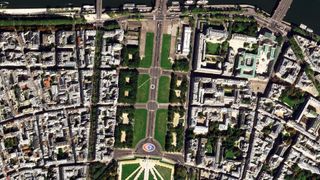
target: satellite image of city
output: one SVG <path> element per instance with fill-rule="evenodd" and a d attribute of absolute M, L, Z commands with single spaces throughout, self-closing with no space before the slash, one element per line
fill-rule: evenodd
<path fill-rule="evenodd" d="M 298 180 L 320 180 L 320 0 L 2 0 L 0 4 L 0 180 Z"/>

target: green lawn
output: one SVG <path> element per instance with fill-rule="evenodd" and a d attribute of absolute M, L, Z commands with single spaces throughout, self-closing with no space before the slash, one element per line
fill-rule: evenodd
<path fill-rule="evenodd" d="M 291 89 L 283 91 L 279 98 L 279 100 L 286 104 L 293 109 L 297 109 L 299 105 L 303 103 L 305 98 L 304 93 L 299 91 L 299 90 L 294 89 Z"/>
<path fill-rule="evenodd" d="M 90 163 L 88 173 L 88 178 L 94 180 L 106 179 L 108 178 L 112 179 L 116 178 L 117 170 L 117 163 L 114 161 L 116 160 L 112 160 L 107 166 L 105 163 L 96 162 Z"/>
<path fill-rule="evenodd" d="M 147 74 L 139 74 L 138 81 L 137 95 L 136 102 L 141 103 L 146 103 L 148 101 L 149 97 L 150 78 L 151 77 Z"/>
<path fill-rule="evenodd" d="M 170 77 L 165 76 L 161 76 L 159 80 L 159 84 L 158 95 L 157 99 L 159 103 L 167 103 L 169 102 L 170 88 Z"/>
<path fill-rule="evenodd" d="M 220 51 L 220 44 L 216 43 L 212 43 L 208 42 L 206 44 L 206 53 L 209 54 L 214 55 L 218 55 Z"/>
<path fill-rule="evenodd" d="M 144 172 L 143 170 L 138 178 L 138 180 L 144 180 Z"/>
<path fill-rule="evenodd" d="M 93 179 L 98 179 L 104 177 L 107 169 L 107 166 L 103 166 L 94 170 L 96 171 L 93 173 Z"/>
<path fill-rule="evenodd" d="M 148 180 L 154 180 L 155 179 L 151 173 L 150 172 Z"/>
<path fill-rule="evenodd" d="M 171 169 L 161 166 L 157 165 L 155 165 L 155 167 L 158 171 L 162 177 L 162 178 L 166 180 L 170 180 L 171 178 L 171 172 L 172 174 Z"/>
<path fill-rule="evenodd" d="M 137 175 L 138 175 L 139 171 L 137 172 L 130 178 L 127 180 L 135 180 L 137 176 L 137 178 L 137 180 L 144 180 L 144 172 L 143 170 L 139 176 L 138 178 Z M 126 179 L 121 179 L 124 180 Z"/>
<path fill-rule="evenodd" d="M 153 53 L 154 34 L 155 33 L 149 32 L 148 31 L 146 35 L 145 52 L 145 57 L 140 61 L 140 65 L 139 66 L 141 67 L 148 68 L 150 67 L 152 63 Z"/>
<path fill-rule="evenodd" d="M 122 179 L 125 179 L 133 173 L 140 165 L 137 163 L 135 164 L 126 164 L 122 165 Z"/>
<path fill-rule="evenodd" d="M 162 41 L 161 58 L 161 67 L 165 69 L 170 69 L 172 68 L 172 64 L 169 59 L 170 52 L 171 40 L 171 35 L 167 34 L 164 34 L 163 37 Z"/>
<path fill-rule="evenodd" d="M 234 159 L 234 155 L 235 156 L 232 150 L 227 150 L 225 153 L 225 158 L 228 159 Z"/>
<path fill-rule="evenodd" d="M 145 138 L 146 134 L 146 130 L 147 114 L 147 110 L 145 109 L 136 109 L 135 112 L 134 119 L 135 117 L 134 123 L 133 140 L 133 147 L 135 147 L 137 143 L 141 140 Z"/>
<path fill-rule="evenodd" d="M 304 102 L 297 99 L 294 99 L 288 96 L 285 97 L 283 97 L 282 101 L 289 106 L 293 108 L 294 107 L 302 102 Z"/>
<path fill-rule="evenodd" d="M 161 177 L 157 176 L 156 172 L 154 177 L 150 172 L 149 174 L 149 179 L 148 177 L 149 180 L 160 179 L 160 178 Z"/>
<path fill-rule="evenodd" d="M 135 178 L 139 173 L 139 171 L 137 171 L 131 176 L 132 177 L 127 180 L 134 180 Z M 124 178 L 120 180 L 126 180 Z"/>
<path fill-rule="evenodd" d="M 165 145 L 165 141 L 167 128 L 168 114 L 168 110 L 166 109 L 159 109 L 158 111 L 157 109 L 156 116 L 155 133 L 155 139 L 159 142 L 163 149 L 164 149 Z"/>

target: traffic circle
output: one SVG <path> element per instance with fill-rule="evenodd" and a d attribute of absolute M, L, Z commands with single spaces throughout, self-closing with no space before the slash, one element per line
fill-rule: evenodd
<path fill-rule="evenodd" d="M 154 151 L 156 148 L 154 144 L 150 143 L 145 143 L 145 145 L 144 143 L 142 147 L 144 151 L 149 153 Z"/>

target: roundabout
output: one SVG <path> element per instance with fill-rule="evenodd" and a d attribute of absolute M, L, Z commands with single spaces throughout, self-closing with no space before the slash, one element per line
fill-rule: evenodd
<path fill-rule="evenodd" d="M 142 148 L 144 151 L 149 153 L 154 151 L 156 148 L 154 144 L 150 143 L 146 143 L 144 144 L 143 144 Z"/>
<path fill-rule="evenodd" d="M 138 155 L 143 156 L 156 156 L 161 157 L 162 155 L 161 151 L 161 147 L 157 141 L 151 138 L 146 138 L 138 143 L 136 147 L 135 153 Z"/>

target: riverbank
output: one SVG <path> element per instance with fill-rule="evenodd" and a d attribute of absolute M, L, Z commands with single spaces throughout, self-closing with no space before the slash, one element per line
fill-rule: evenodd
<path fill-rule="evenodd" d="M 95 0 L 56 0 L 52 1 L 48 0 L 5 0 L 2 2 L 6 2 L 9 3 L 5 6 L 8 8 L 51 8 L 72 7 L 81 7 L 84 5 L 93 5 L 95 4 Z M 127 3 L 144 4 L 148 6 L 153 6 L 154 4 L 154 0 L 103 0 L 103 7 L 114 8 L 118 8 L 122 6 L 123 4 Z"/>
<path fill-rule="evenodd" d="M 48 2 L 43 0 L 7 0 L 8 4 L 6 9 L 0 9 L 0 13 L 22 15 L 27 14 L 25 15 L 39 14 L 46 13 L 50 8 L 50 12 L 58 13 L 56 11 L 66 11 L 69 12 L 61 15 L 67 15 L 71 11 L 80 11 L 81 7 L 89 4 L 94 5 L 96 0 L 56 0 L 52 3 L 48 4 Z M 317 21 L 317 17 L 316 16 L 318 11 L 317 9 L 320 5 L 320 0 L 313 0 L 312 2 L 304 3 L 300 0 L 295 0 L 292 5 L 287 14 L 284 20 L 298 26 L 301 24 L 305 24 L 310 28 L 316 33 L 320 34 L 320 25 Z M 278 0 L 258 0 L 260 1 L 252 0 L 209 0 L 208 6 L 223 6 L 227 4 L 246 6 L 246 4 L 250 4 L 250 6 L 254 6 L 270 15 L 276 7 Z M 120 7 L 125 3 L 146 4 L 147 6 L 151 6 L 154 4 L 154 0 L 103 0 L 103 7 Z M 93 16 L 88 18 L 93 20 Z M 169 0 L 168 3 L 170 5 L 171 0 Z"/>
<path fill-rule="evenodd" d="M 0 13 L 12 15 L 34 15 L 39 14 L 56 13 L 80 13 L 81 9 L 81 7 L 68 7 L 64 8 L 24 8 L 23 10 L 18 8 L 12 8 L 0 9 Z"/>

